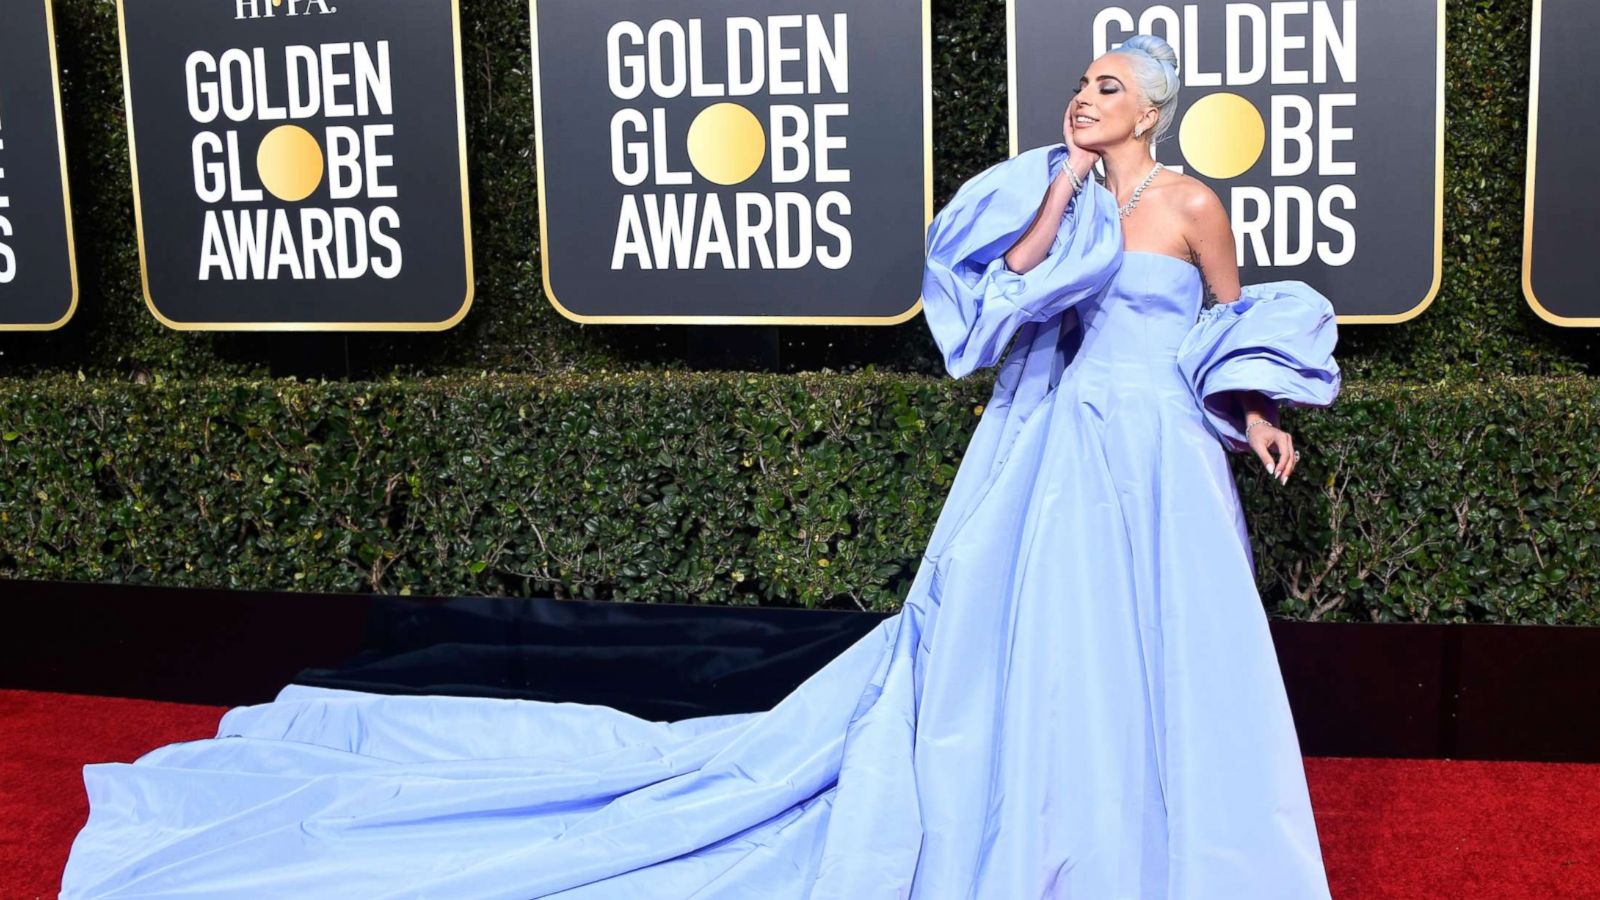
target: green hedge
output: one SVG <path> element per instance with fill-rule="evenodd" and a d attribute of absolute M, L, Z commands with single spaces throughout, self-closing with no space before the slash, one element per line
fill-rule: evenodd
<path fill-rule="evenodd" d="M 444 379 L 380 384 L 212 380 L 143 385 L 94 385 L 61 378 L 0 381 L 0 577 L 412 593 L 543 594 L 607 599 L 894 609 L 904 597 L 993 377 L 941 380 L 868 372 L 849 375 L 638 374 Z M 1535 378 L 1421 387 L 1353 385 L 1331 411 L 1288 414 L 1305 459 L 1287 489 L 1271 483 L 1251 460 L 1236 457 L 1264 594 L 1277 613 L 1302 619 L 1600 624 L 1600 400 L 1588 378 Z"/>
<path fill-rule="evenodd" d="M 1482 374 L 1571 374 L 1592 372 L 1596 356 L 1591 330 L 1565 331 L 1538 321 L 1522 299 L 1519 287 L 1530 0 L 1453 0 L 1448 5 L 1446 242 L 1443 291 L 1422 317 L 1398 326 L 1347 327 L 1340 356 L 1352 378 L 1473 379 Z M 353 376 L 377 379 L 491 371 L 523 374 L 672 367 L 682 361 L 685 337 L 683 326 L 579 326 L 557 314 L 543 296 L 539 268 L 527 0 L 462 0 L 477 289 L 473 310 L 459 327 L 442 335 L 349 337 Z M 84 295 L 76 319 L 61 334 L 0 337 L 0 373 L 77 372 L 96 377 L 266 376 L 275 354 L 298 339 L 281 335 L 180 334 L 163 329 L 146 311 L 138 293 L 114 0 L 57 0 L 56 9 Z M 934 3 L 935 201 L 941 205 L 964 179 L 1007 154 L 1004 2 Z M 939 374 L 937 359 L 920 317 L 894 327 L 794 326 L 781 329 L 782 353 L 787 368 L 848 370 L 868 362 L 888 370 Z"/>

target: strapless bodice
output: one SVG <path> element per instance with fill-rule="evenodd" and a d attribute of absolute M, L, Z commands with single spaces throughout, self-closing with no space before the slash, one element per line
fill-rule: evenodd
<path fill-rule="evenodd" d="M 1175 361 L 1178 347 L 1196 323 L 1202 304 L 1202 281 L 1198 268 L 1185 260 L 1159 252 L 1124 251 L 1120 267 L 1097 297 L 1076 307 L 1081 341 L 1075 354 L 1080 358 L 1122 366 L 1147 367 L 1159 375 L 1176 377 Z"/>

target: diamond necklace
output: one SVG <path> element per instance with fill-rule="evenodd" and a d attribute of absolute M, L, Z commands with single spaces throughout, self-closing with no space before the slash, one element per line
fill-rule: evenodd
<path fill-rule="evenodd" d="M 1150 172 L 1136 188 L 1132 194 L 1128 203 L 1119 208 L 1119 218 L 1126 218 L 1133 210 L 1138 203 L 1143 191 L 1151 182 L 1159 171 L 1163 169 L 1163 164 L 1157 161 Z"/>

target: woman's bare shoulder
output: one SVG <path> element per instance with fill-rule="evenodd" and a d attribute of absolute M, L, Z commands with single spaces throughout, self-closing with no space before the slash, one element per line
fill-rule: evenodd
<path fill-rule="evenodd" d="M 1230 218 L 1222 201 L 1211 187 L 1201 180 L 1185 173 L 1165 170 L 1160 174 L 1168 177 L 1163 184 L 1159 178 L 1152 186 L 1161 185 L 1161 204 L 1168 222 L 1180 233 L 1191 248 L 1211 243 L 1227 234 L 1231 236 Z"/>
<path fill-rule="evenodd" d="M 1193 176 L 1165 168 L 1152 187 L 1160 186 L 1163 203 L 1171 212 L 1191 219 L 1202 218 L 1208 215 L 1225 212 L 1222 201 L 1208 184 Z"/>

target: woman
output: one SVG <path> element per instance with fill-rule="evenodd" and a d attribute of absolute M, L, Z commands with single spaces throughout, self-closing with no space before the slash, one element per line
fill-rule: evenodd
<path fill-rule="evenodd" d="M 131 764 L 86 767 L 92 811 L 65 871 L 63 896 L 641 898 L 1162 898 L 1295 900 L 1328 896 L 1295 734 L 1259 597 L 1225 449 L 1253 448 L 1281 481 L 1295 468 L 1290 436 L 1276 427 L 1277 404 L 1328 405 L 1339 388 L 1332 309 L 1298 281 L 1238 289 L 1230 232 L 1214 196 L 1190 179 L 1151 166 L 1150 144 L 1169 126 L 1178 80 L 1170 47 L 1142 35 L 1093 63 L 1068 107 L 1064 143 L 1032 149 L 969 180 L 931 226 L 923 288 L 927 320 L 952 376 L 997 363 L 1012 342 L 903 608 L 765 712 L 651 723 L 603 706 L 445 697 L 390 697 L 289 686 L 274 703 L 231 710 L 213 740 L 167 746 Z M 1095 157 L 1105 160 L 1106 186 L 1088 177 Z"/>

